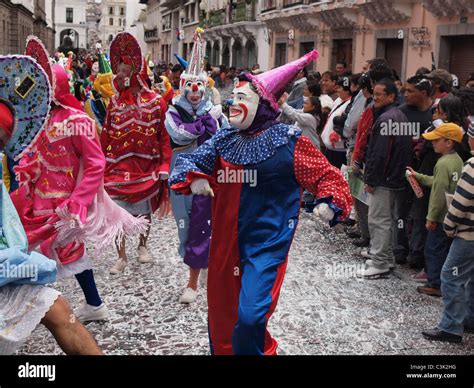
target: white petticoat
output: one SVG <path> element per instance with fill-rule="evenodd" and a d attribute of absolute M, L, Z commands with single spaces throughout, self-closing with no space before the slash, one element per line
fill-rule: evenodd
<path fill-rule="evenodd" d="M 60 292 L 48 287 L 40 285 L 21 285 L 9 284 L 0 288 L 0 355 L 12 354 L 18 350 L 40 322 L 59 296 Z"/>

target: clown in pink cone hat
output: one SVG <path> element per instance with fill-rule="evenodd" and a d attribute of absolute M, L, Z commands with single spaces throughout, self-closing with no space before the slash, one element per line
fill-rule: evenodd
<path fill-rule="evenodd" d="M 291 244 L 297 226 L 303 187 L 315 196 L 314 203 L 317 215 L 332 226 L 349 216 L 352 203 L 349 187 L 341 172 L 332 166 L 322 154 L 298 128 L 275 121 L 279 114 L 277 102 L 284 89 L 300 70 L 318 57 L 317 51 L 312 51 L 298 60 L 261 74 L 241 73 L 233 91 L 230 103 L 230 127 L 222 129 L 192 153 L 179 155 L 170 179 L 171 189 L 183 194 L 210 195 L 213 199 L 212 235 L 209 258 L 208 283 L 208 316 L 211 353 L 218 355 L 276 355 L 277 343 L 268 330 L 270 318 L 276 307 L 284 278 Z"/>

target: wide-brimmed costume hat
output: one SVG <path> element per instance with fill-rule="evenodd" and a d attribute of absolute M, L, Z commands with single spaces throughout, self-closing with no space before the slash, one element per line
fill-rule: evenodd
<path fill-rule="evenodd" d="M 114 87 L 125 102 L 129 104 L 133 103 L 133 99 L 131 95 L 131 89 L 135 86 L 139 85 L 147 92 L 151 92 L 148 86 L 147 81 L 148 76 L 145 61 L 139 44 L 133 35 L 127 32 L 118 33 L 110 45 L 110 62 L 113 74 L 118 74 L 119 70 L 119 66 L 121 63 L 129 65 L 131 67 L 130 86 L 120 91 L 116 82 L 113 83 Z"/>
<path fill-rule="evenodd" d="M 49 116 L 52 91 L 48 76 L 42 67 L 32 58 L 28 56 L 16 55 L 10 56 L 0 56 L 0 103 L 4 104 L 11 110 L 14 119 L 11 137 L 5 148 L 5 153 L 12 159 L 16 161 L 22 157 L 39 134 L 47 121 Z"/>
<path fill-rule="evenodd" d="M 54 92 L 52 99 L 57 105 L 82 112 L 83 110 L 81 103 L 71 94 L 70 89 L 69 80 L 66 72 L 62 66 L 58 65 L 53 65 L 50 59 L 48 52 L 40 39 L 35 36 L 29 36 L 27 39 L 25 54 L 35 59 L 48 75 L 50 83 Z"/>

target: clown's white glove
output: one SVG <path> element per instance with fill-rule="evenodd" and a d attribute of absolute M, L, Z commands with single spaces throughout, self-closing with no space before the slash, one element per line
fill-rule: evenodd
<path fill-rule="evenodd" d="M 324 203 L 320 203 L 314 208 L 313 213 L 321 219 L 322 221 L 329 222 L 334 218 L 334 211 L 330 208 L 328 204 Z"/>
<path fill-rule="evenodd" d="M 198 178 L 191 183 L 190 188 L 193 194 L 200 195 L 202 195 L 214 197 L 214 194 L 212 189 L 209 184 L 208 180 L 202 178 Z"/>

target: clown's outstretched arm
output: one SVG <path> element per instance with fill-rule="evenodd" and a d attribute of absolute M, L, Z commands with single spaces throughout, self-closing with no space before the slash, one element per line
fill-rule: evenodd
<path fill-rule="evenodd" d="M 214 144 L 213 138 L 211 138 L 193 152 L 188 154 L 180 154 L 178 157 L 170 178 L 170 183 L 171 189 L 177 192 L 188 195 L 194 193 L 193 187 L 190 186 L 195 182 L 205 180 L 208 182 L 209 186 L 215 189 L 217 185 L 216 179 L 213 176 L 214 169 L 217 157 L 217 153 Z M 202 189 L 202 185 L 199 185 L 198 189 Z"/>
<path fill-rule="evenodd" d="M 308 138 L 301 136 L 297 141 L 295 148 L 294 169 L 295 175 L 298 183 L 312 193 L 316 199 L 316 209 L 319 209 L 320 215 L 333 215 L 332 219 L 326 218 L 332 227 L 339 221 L 346 219 L 351 211 L 352 201 L 348 184 L 340 171 L 329 163 L 322 153 L 314 146 Z"/>

